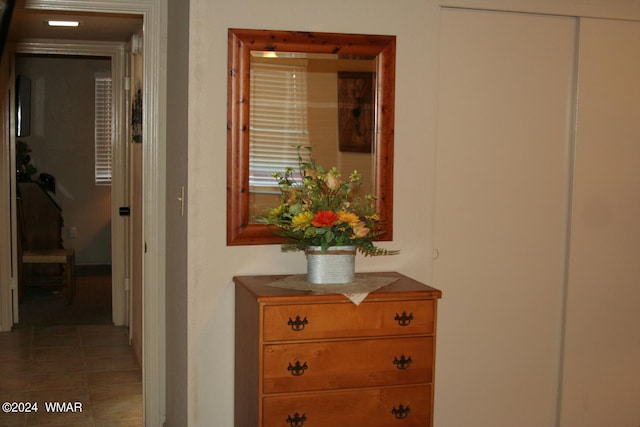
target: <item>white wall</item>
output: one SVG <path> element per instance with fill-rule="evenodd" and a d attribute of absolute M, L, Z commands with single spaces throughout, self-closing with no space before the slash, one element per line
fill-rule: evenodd
<path fill-rule="evenodd" d="M 282 254 L 278 246 L 226 247 L 226 151 L 227 31 L 229 27 L 260 28 L 380 34 L 393 34 L 397 36 L 395 220 L 394 225 L 394 241 L 384 246 L 402 248 L 402 254 L 395 257 L 357 260 L 357 271 L 396 270 L 426 282 L 431 278 L 431 267 L 429 259 L 432 236 L 433 163 L 434 103 L 433 86 L 416 83 L 434 81 L 435 25 L 432 7 L 422 0 L 403 1 L 403 6 L 384 0 L 303 2 L 291 0 L 265 1 L 191 1 L 189 156 L 189 346 L 189 425 L 229 427 L 233 425 L 233 276 L 242 274 L 301 273 L 306 269 L 304 256 L 298 253 Z M 420 175 L 419 192 L 415 192 L 417 175 Z"/>
<path fill-rule="evenodd" d="M 189 426 L 233 426 L 233 275 L 303 273 L 306 264 L 301 254 L 282 254 L 277 246 L 226 247 L 226 153 L 227 27 L 382 34 L 397 35 L 395 153 L 394 241 L 384 246 L 403 249 L 398 257 L 357 260 L 357 271 L 395 270 L 439 287 L 432 260 L 435 232 L 442 234 L 435 216 L 436 158 L 442 148 L 437 143 L 438 74 L 441 24 L 439 3 L 458 5 L 570 14 L 580 11 L 595 14 L 607 11 L 622 17 L 630 10 L 637 20 L 640 10 L 628 1 L 538 1 L 404 0 L 400 3 L 378 0 L 303 2 L 296 0 L 224 0 L 220 1 L 190 0 L 188 257 L 188 396 Z M 552 188 L 549 202 L 534 181 L 547 178 L 543 171 L 528 165 L 527 146 L 516 147 L 523 156 L 510 165 L 514 187 L 524 183 L 537 188 L 532 200 L 510 188 L 519 205 L 506 210 L 523 215 L 515 221 L 505 215 L 506 227 L 517 233 L 524 220 L 533 220 L 525 235 L 535 237 L 532 247 L 512 235 L 490 243 L 497 249 L 495 258 L 486 252 L 474 271 L 502 279 L 484 294 L 474 282 L 441 282 L 444 292 L 441 308 L 436 376 L 436 426 L 553 426 L 555 422 L 562 344 L 562 321 L 567 205 L 563 204 L 568 192 L 566 139 L 548 140 L 571 130 L 565 114 L 571 106 L 550 104 L 540 95 L 532 109 L 543 116 L 526 117 L 504 107 L 508 117 L 524 121 L 510 123 L 503 137 L 516 139 L 520 131 L 526 143 L 537 143 L 524 133 L 531 130 L 553 151 L 549 158 L 539 157 L 544 150 L 532 149 L 536 165 L 552 165 L 552 179 L 563 181 L 558 188 Z M 572 18 L 544 18 L 543 31 L 529 33 L 532 38 L 547 37 L 546 30 L 572 38 Z M 530 72 L 543 83 L 546 77 L 528 69 L 522 54 L 512 61 L 503 57 L 505 73 Z M 542 59 L 554 54 L 562 67 L 546 71 L 570 73 L 561 52 L 568 46 L 549 44 L 550 51 L 536 51 Z M 488 111 L 477 110 L 490 120 L 483 141 L 491 142 L 491 133 L 503 131 L 502 123 Z M 491 239 L 480 218 L 464 223 L 476 237 Z M 536 202 L 549 203 L 552 210 L 540 218 L 526 209 Z M 472 159 L 464 159 L 474 170 L 461 169 L 461 179 L 473 181 L 478 170 Z M 499 42 L 508 42 L 523 29 L 516 26 L 497 37 Z M 490 203 L 505 201 L 485 188 L 491 202 L 483 204 L 497 214 L 506 215 Z M 537 96 L 536 88 L 515 86 L 514 91 L 522 90 L 524 97 Z M 502 253 L 523 262 L 515 266 L 500 260 Z M 464 262 L 450 261 L 451 266 L 466 270 L 473 253 Z M 526 278 L 524 287 L 510 286 L 509 280 Z M 483 99 L 474 98 L 470 104 L 486 109 Z M 458 97 L 462 111 L 467 100 L 464 93 Z M 570 420 L 561 427 L 584 427 Z M 485 212 L 496 228 L 503 224 Z M 476 153 L 495 160 L 498 153 Z M 519 422 L 538 410 L 528 423 Z M 565 92 L 554 100 L 565 103 Z M 581 379 L 588 371 L 580 370 L 576 378 Z M 472 210 L 474 205 L 465 199 L 465 207 Z M 540 292 L 530 287 L 539 281 Z M 636 295 L 628 289 L 622 297 Z M 484 200 L 481 192 L 470 195 Z M 558 82 L 555 73 L 549 81 Z M 473 120 L 473 111 L 465 112 Z M 585 351 L 579 344 L 575 351 Z"/>

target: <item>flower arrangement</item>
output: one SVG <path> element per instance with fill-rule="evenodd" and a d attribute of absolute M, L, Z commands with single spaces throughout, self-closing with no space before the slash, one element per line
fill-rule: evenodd
<path fill-rule="evenodd" d="M 288 238 L 292 241 L 282 246 L 283 251 L 304 250 L 312 246 L 322 247 L 322 252 L 333 246 L 355 246 L 357 250 L 366 256 L 393 255 L 400 251 L 383 249 L 375 246 L 372 241 L 384 232 L 381 226 L 380 218 L 375 209 L 375 197 L 371 195 L 361 196 L 356 194 L 362 182 L 362 176 L 356 171 L 352 172 L 348 180 L 342 180 L 340 172 L 334 167 L 327 170 L 312 159 L 310 147 L 303 147 L 309 151 L 309 162 L 304 161 L 301 152 L 302 147 L 298 147 L 299 169 L 297 173 L 293 167 L 286 168 L 284 172 L 274 172 L 273 176 L 279 188 L 281 197 L 279 205 L 257 219 L 269 225 L 275 234 Z"/>
<path fill-rule="evenodd" d="M 32 150 L 30 146 L 26 143 L 22 141 L 16 141 L 16 165 L 17 181 L 30 181 L 32 176 L 37 173 L 37 169 L 30 163 L 31 159 L 30 154 Z"/>

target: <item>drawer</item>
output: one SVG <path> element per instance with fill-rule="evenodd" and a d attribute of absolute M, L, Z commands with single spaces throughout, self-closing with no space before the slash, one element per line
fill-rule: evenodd
<path fill-rule="evenodd" d="M 431 383 L 433 376 L 433 338 L 429 336 L 359 340 L 351 340 L 265 345 L 263 349 L 263 393 L 272 393 L 392 385 Z"/>
<path fill-rule="evenodd" d="M 346 426 L 385 427 L 391 426 L 406 427 L 423 427 L 431 425 L 432 388 L 429 384 L 420 386 L 394 387 L 362 390 L 318 393 L 301 393 L 263 398 L 262 426 L 270 427 L 313 427 Z"/>
<path fill-rule="evenodd" d="M 420 334 L 432 334 L 434 330 L 434 300 L 400 300 L 398 301 L 380 301 L 364 302 L 359 305 L 349 303 L 327 303 L 284 305 L 265 305 L 263 313 L 263 338 L 265 342 L 272 341 L 359 337 L 390 336 Z"/>

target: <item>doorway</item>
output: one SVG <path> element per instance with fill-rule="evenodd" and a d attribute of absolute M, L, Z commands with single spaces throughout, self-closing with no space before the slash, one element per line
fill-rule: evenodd
<path fill-rule="evenodd" d="M 69 200 L 68 206 L 74 205 L 71 201 L 82 193 L 94 193 L 94 215 L 103 216 L 102 221 L 96 219 L 86 220 L 82 212 L 74 213 L 74 209 L 67 209 L 63 239 L 68 241 L 68 247 L 74 247 L 78 242 L 64 237 L 78 236 L 83 226 L 78 227 L 78 222 L 85 221 L 88 229 L 108 225 L 111 230 L 95 230 L 91 238 L 110 242 L 112 254 L 98 254 L 94 256 L 110 259 L 112 280 L 112 320 L 116 326 L 128 325 L 127 290 L 128 266 L 127 221 L 117 216 L 118 206 L 127 206 L 128 188 L 127 153 L 124 94 L 125 44 L 120 42 L 108 43 L 86 42 L 61 42 L 53 40 L 38 42 L 17 42 L 16 47 L 17 54 L 38 57 L 43 61 L 56 64 L 60 67 L 68 61 L 83 61 L 83 68 L 91 68 L 85 74 L 97 70 L 104 70 L 103 61 L 108 60 L 107 69 L 111 77 L 114 111 L 112 156 L 113 172 L 109 188 L 94 186 L 93 170 L 89 167 L 82 180 L 91 182 L 77 183 L 78 177 L 74 172 L 68 172 L 64 169 L 74 166 L 66 163 L 68 159 L 93 164 L 93 124 L 88 129 L 80 123 L 64 123 L 70 117 L 78 117 L 82 114 L 62 114 L 55 120 L 63 123 L 55 126 L 65 128 L 44 135 L 44 125 L 38 124 L 48 115 L 56 112 L 45 113 L 51 102 L 44 94 L 62 89 L 58 96 L 79 100 L 87 89 L 74 97 L 70 93 L 82 84 L 80 78 L 68 79 L 68 75 L 83 74 L 78 70 L 68 69 L 54 87 L 43 88 L 48 84 L 39 74 L 34 76 L 33 110 L 43 109 L 42 113 L 35 111 L 32 127 L 34 136 L 30 137 L 39 149 L 58 158 L 55 162 L 50 162 L 50 167 L 56 168 L 60 179 L 56 187 L 60 193 L 59 198 Z M 84 143 L 84 148 L 66 147 L 61 153 L 55 149 L 56 145 L 83 145 L 76 134 L 65 140 L 64 132 L 82 132 L 83 128 L 89 143 Z M 19 309 L 17 293 L 13 295 L 14 314 Z M 73 159 L 78 150 L 83 150 L 85 154 Z M 61 103 L 71 110 L 72 103 Z M 55 81 L 55 72 L 47 78 Z M 53 138 L 47 145 L 47 137 Z M 109 212 L 102 212 L 106 206 Z M 95 247 L 101 244 L 97 241 Z M 88 108 L 93 106 L 91 101 Z"/>
<path fill-rule="evenodd" d="M 20 198 L 17 223 L 25 235 L 21 236 L 22 247 L 45 247 L 45 236 L 50 249 L 62 244 L 66 249 L 75 249 L 76 277 L 76 290 L 72 304 L 67 304 L 69 297 L 57 287 L 53 287 L 45 281 L 34 281 L 21 289 L 19 306 L 14 308 L 14 321 L 21 325 L 113 323 L 112 294 L 120 289 L 112 284 L 112 247 L 117 248 L 125 238 L 111 239 L 112 224 L 122 219 L 112 217 L 112 194 L 117 198 L 121 192 L 112 190 L 111 177 L 115 176 L 114 183 L 124 182 L 120 175 L 127 175 L 127 170 L 102 169 L 100 161 L 100 138 L 94 145 L 94 138 L 104 133 L 97 133 L 94 121 L 99 124 L 101 115 L 111 123 L 111 116 L 118 117 L 122 108 L 111 108 L 110 96 L 99 96 L 104 85 L 110 91 L 111 57 L 29 54 L 18 53 L 15 57 L 15 76 L 28 82 L 31 89 L 29 123 L 28 129 L 16 138 L 19 147 L 28 147 L 29 168 L 33 175 L 31 179 L 16 183 L 17 194 Z M 118 154 L 123 143 L 115 143 L 116 150 L 109 150 L 106 154 Z M 119 264 L 125 258 L 115 255 L 116 271 L 122 270 Z M 21 271 L 35 270 L 43 266 L 26 265 Z M 108 115 L 104 115 L 104 101 L 109 103 Z M 113 164 L 109 155 L 105 162 L 107 166 Z M 45 269 L 61 270 L 59 266 L 50 266 Z M 125 316 L 123 324 L 129 323 Z"/>
<path fill-rule="evenodd" d="M 165 114 L 166 74 L 161 70 L 166 61 L 166 53 L 163 48 L 163 36 L 166 32 L 166 2 L 159 0 L 141 0 L 134 2 L 124 2 L 117 0 L 107 0 L 97 3 L 91 0 L 69 0 L 62 2 L 55 0 L 25 0 L 27 8 L 70 13 L 105 13 L 129 15 L 133 14 L 143 16 L 145 32 L 142 49 L 144 58 L 142 109 L 146 118 L 142 125 L 142 161 L 143 165 L 142 182 L 145 196 L 142 201 L 143 231 L 145 251 L 142 264 L 144 301 L 143 320 L 145 326 L 142 334 L 144 375 L 143 380 L 145 424 L 150 425 L 163 425 L 165 406 L 165 274 L 164 270 L 165 250 L 165 219 L 161 213 L 165 211 L 164 189 L 165 175 L 165 137 L 163 126 Z M 3 269 L 0 295 L 7 295 L 6 289 L 16 289 L 15 279 L 12 275 L 5 277 L 11 269 Z M 10 232 L 3 227 L 0 231 L 4 244 L 9 241 Z M 0 314 L 4 316 L 7 312 L 7 298 L 2 297 Z M 4 187 L 2 193 L 10 193 Z"/>

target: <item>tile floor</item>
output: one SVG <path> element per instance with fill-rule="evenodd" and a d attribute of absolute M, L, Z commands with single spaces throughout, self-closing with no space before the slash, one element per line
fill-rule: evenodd
<path fill-rule="evenodd" d="M 18 328 L 10 332 L 0 332 L 0 404 L 7 402 L 19 402 L 38 403 L 37 412 L 22 414 L 0 412 L 0 427 L 28 426 L 55 427 L 142 427 L 142 376 L 140 367 L 128 342 L 127 329 L 108 325 L 79 325 L 75 326 L 55 326 Z M 58 402 L 64 406 L 47 410 L 46 402 Z"/>

